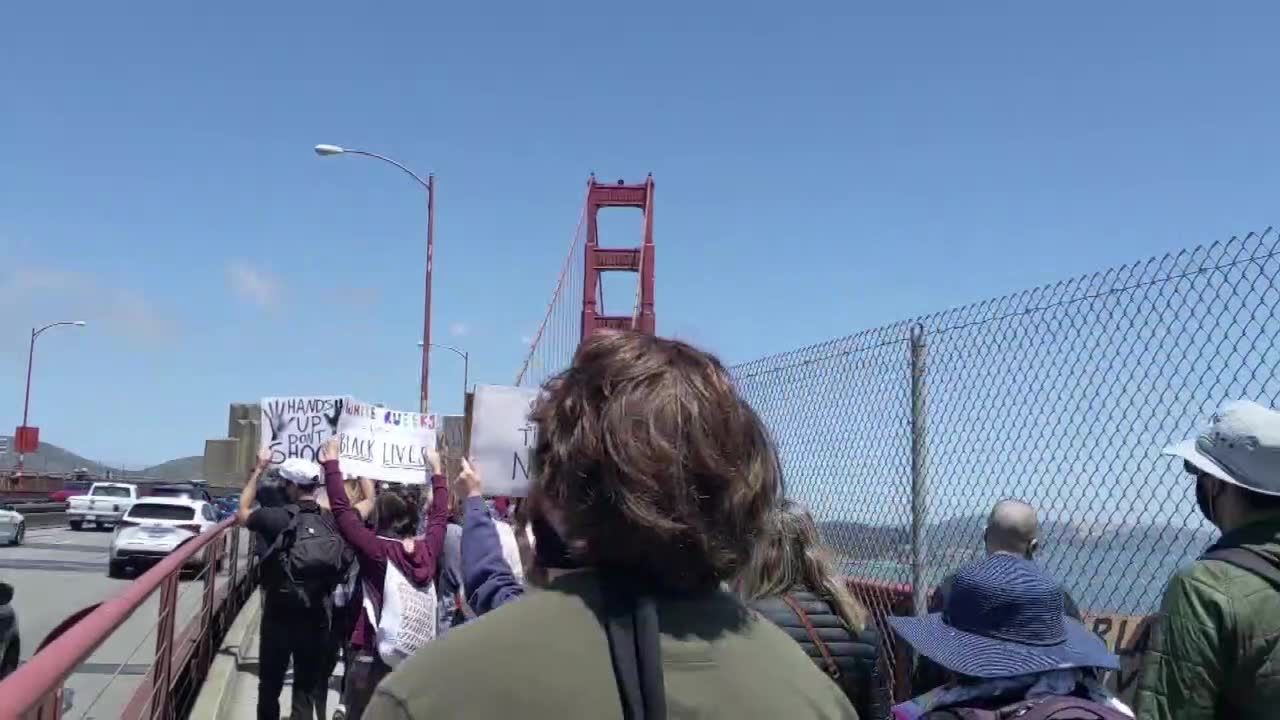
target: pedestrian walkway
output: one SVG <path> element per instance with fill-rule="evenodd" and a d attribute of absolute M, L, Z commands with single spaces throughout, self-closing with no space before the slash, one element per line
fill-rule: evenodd
<path fill-rule="evenodd" d="M 261 619 L 261 592 L 256 592 L 239 615 L 226 637 L 189 716 L 191 720 L 230 720 L 256 717 L 259 661 L 259 630 Z M 332 717 L 339 701 L 337 689 L 344 670 L 340 661 L 330 681 L 327 709 L 328 716 Z M 289 713 L 293 674 L 291 669 L 286 675 L 285 686 L 280 699 L 281 715 L 286 718 Z"/>

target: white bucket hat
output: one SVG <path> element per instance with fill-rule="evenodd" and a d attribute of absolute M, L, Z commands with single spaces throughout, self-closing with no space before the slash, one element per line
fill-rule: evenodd
<path fill-rule="evenodd" d="M 1243 488 L 1266 495 L 1280 496 L 1280 413 L 1248 400 L 1226 402 L 1212 418 L 1210 427 L 1196 438 L 1186 440 L 1165 449 L 1163 454 L 1180 458 L 1203 472 Z"/>
<path fill-rule="evenodd" d="M 320 466 L 312 461 L 301 458 L 288 458 L 277 467 L 277 474 L 286 481 L 300 486 L 312 486 L 318 484 L 320 480 L 321 470 Z"/>

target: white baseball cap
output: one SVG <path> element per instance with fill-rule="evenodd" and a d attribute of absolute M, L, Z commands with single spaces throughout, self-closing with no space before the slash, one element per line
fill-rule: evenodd
<path fill-rule="evenodd" d="M 320 483 L 321 467 L 312 461 L 301 458 L 289 458 L 277 466 L 277 472 L 281 478 L 291 483 L 301 486 L 310 486 Z"/>
<path fill-rule="evenodd" d="M 1280 496 L 1280 413 L 1249 400 L 1237 400 L 1226 403 L 1212 418 L 1210 427 L 1196 438 L 1186 440 L 1165 449 L 1163 454 L 1180 458 L 1203 472 L 1243 488 L 1266 495 Z"/>

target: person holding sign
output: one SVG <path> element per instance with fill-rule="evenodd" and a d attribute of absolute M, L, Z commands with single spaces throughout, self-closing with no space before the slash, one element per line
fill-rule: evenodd
<path fill-rule="evenodd" d="M 681 342 L 636 333 L 603 331 L 583 341 L 568 369 L 545 386 L 530 415 L 536 432 L 527 509 L 535 538 L 535 564 L 545 571 L 544 588 L 498 608 L 422 649 L 382 682 L 367 710 L 369 720 L 431 720 L 455 716 L 474 720 L 561 720 L 565 718 L 664 720 L 669 716 L 708 718 L 789 718 L 857 720 L 849 700 L 785 633 L 755 613 L 723 587 L 747 562 L 781 490 L 779 461 L 762 421 L 738 394 L 728 373 L 716 358 Z"/>
<path fill-rule="evenodd" d="M 408 618 L 396 630 L 403 630 L 387 643 L 386 588 L 396 586 L 387 579 L 403 580 L 409 587 L 404 594 L 412 599 L 428 592 L 433 599 L 435 592 L 433 583 L 444 539 L 448 510 L 447 487 L 440 455 L 433 450 L 428 455 L 432 473 L 432 496 L 425 535 L 417 538 L 418 513 L 409 494 L 385 492 L 376 496 L 372 517 L 374 529 L 368 529 L 346 496 L 339 459 L 340 439 L 336 436 L 327 442 L 322 451 L 325 485 L 339 531 L 355 550 L 360 570 L 361 603 L 365 611 L 358 615 L 351 638 L 352 662 L 347 669 L 343 702 L 349 720 L 360 720 L 374 687 L 390 670 L 399 655 L 416 649 L 403 647 L 406 638 L 415 644 L 434 638 L 435 606 L 430 607 L 430 630 L 427 636 L 411 637 Z"/>
<path fill-rule="evenodd" d="M 522 596 L 524 592 L 524 572 L 515 530 L 507 523 L 494 517 L 494 513 L 489 510 L 482 492 L 483 483 L 480 476 L 467 458 L 462 458 L 462 469 L 455 482 L 455 492 L 462 501 L 464 508 L 460 547 L 460 557 L 462 588 L 466 593 L 467 604 L 476 616 L 483 615 L 493 609 Z"/>

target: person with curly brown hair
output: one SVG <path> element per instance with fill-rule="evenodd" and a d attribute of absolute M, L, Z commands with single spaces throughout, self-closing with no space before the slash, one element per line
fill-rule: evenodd
<path fill-rule="evenodd" d="M 375 720 L 458 718 L 570 718 L 660 720 L 669 717 L 728 718 L 858 718 L 847 698 L 786 634 L 751 610 L 724 586 L 747 562 L 781 491 L 779 461 L 761 420 L 737 392 L 718 359 L 681 342 L 630 332 L 601 332 L 582 343 L 570 367 L 546 385 L 530 416 L 538 430 L 528 511 L 535 538 L 533 577 L 546 585 L 455 630 L 410 658 L 380 685 L 366 716 Z"/>

